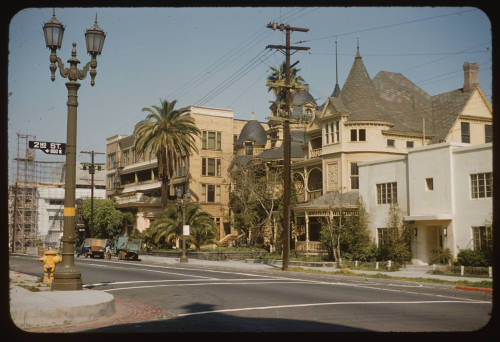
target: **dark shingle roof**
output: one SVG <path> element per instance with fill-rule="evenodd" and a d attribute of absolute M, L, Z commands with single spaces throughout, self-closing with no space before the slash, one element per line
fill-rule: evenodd
<path fill-rule="evenodd" d="M 371 80 L 360 56 L 356 56 L 353 65 L 341 91 L 340 96 L 343 103 L 349 110 L 351 114 L 350 120 L 361 120 L 384 121 L 383 114 L 380 109 L 378 103 L 378 95 L 376 89 Z"/>
<path fill-rule="evenodd" d="M 433 142 L 443 141 L 469 98 L 473 90 L 465 92 L 460 89 L 437 95 L 431 96 L 399 73 L 381 71 L 371 81 L 359 53 L 355 59 L 349 74 L 338 98 L 330 97 L 330 111 L 335 112 L 348 112 L 350 121 L 364 120 L 389 122 L 395 125 L 389 131 L 396 131 L 422 133 L 423 129 L 423 119 L 425 118 L 426 134 L 432 135 Z"/>
<path fill-rule="evenodd" d="M 261 145 L 265 145 L 267 141 L 267 135 L 265 130 L 260 123 L 256 120 L 249 120 L 244 126 L 237 141 L 237 146 L 241 146 L 245 141 L 252 141 L 256 144 Z"/>
<path fill-rule="evenodd" d="M 328 192 L 317 198 L 309 202 L 305 203 L 298 204 L 295 208 L 320 207 L 335 207 L 341 206 L 359 205 L 359 191 L 352 191 L 341 194 L 336 191 L 334 192 Z"/>
<path fill-rule="evenodd" d="M 290 132 L 291 140 L 291 158 L 304 158 L 304 152 L 302 148 L 306 140 L 305 131 L 299 130 L 295 130 Z M 283 150 L 284 147 L 282 143 L 278 148 L 266 150 L 256 156 L 257 158 L 268 159 L 282 159 L 284 155 Z"/>

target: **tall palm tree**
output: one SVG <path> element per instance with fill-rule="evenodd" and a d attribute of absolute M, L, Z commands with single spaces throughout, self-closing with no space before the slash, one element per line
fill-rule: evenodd
<path fill-rule="evenodd" d="M 200 136 L 200 131 L 195 124 L 194 118 L 186 114 L 188 108 L 183 108 L 178 110 L 174 109 L 177 100 L 170 102 L 166 100 L 160 100 L 162 105 L 149 108 L 143 108 L 142 111 L 148 113 L 145 119 L 137 123 L 134 128 L 135 144 L 136 153 L 140 155 L 145 155 L 151 152 L 157 157 L 158 167 L 158 175 L 162 182 L 161 191 L 161 199 L 162 207 L 165 208 L 168 196 L 169 182 L 173 175 L 175 162 L 185 157 L 187 159 L 193 152 L 198 152 L 195 142 L 195 137 Z"/>
<path fill-rule="evenodd" d="M 278 87 L 274 84 L 282 82 L 284 84 L 286 80 L 286 62 L 282 62 L 279 68 L 270 67 L 271 73 L 267 78 L 268 92 L 272 90 L 276 98 L 276 102 L 280 102 L 283 104 L 279 108 L 283 107 L 286 100 L 286 89 L 282 87 Z M 299 86 L 303 85 L 304 79 L 296 74 L 301 70 L 293 67 L 290 70 L 290 81 L 291 85 L 295 85 Z"/>
<path fill-rule="evenodd" d="M 216 229 L 214 221 L 211 215 L 201 210 L 201 207 L 197 204 L 191 203 L 185 206 L 185 224 L 190 225 L 190 235 L 189 240 L 195 245 L 198 250 L 202 244 L 213 242 L 216 234 Z M 150 229 L 154 234 L 154 240 L 157 244 L 162 238 L 166 241 L 170 241 L 174 239 L 181 239 L 183 232 L 183 208 L 179 205 L 169 205 L 160 215 L 160 217 L 152 223 Z"/>

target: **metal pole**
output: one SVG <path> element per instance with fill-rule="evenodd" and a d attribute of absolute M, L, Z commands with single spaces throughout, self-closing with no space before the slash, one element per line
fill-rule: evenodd
<path fill-rule="evenodd" d="M 74 81 L 70 81 L 65 84 L 68 90 L 68 100 L 67 105 L 68 109 L 67 128 L 66 159 L 65 191 L 64 210 L 64 222 L 62 242 L 63 243 L 62 254 L 62 262 L 56 269 L 54 273 L 54 277 L 51 288 L 53 290 L 82 290 L 82 286 L 81 273 L 74 264 L 75 236 L 75 195 L 76 161 L 77 123 L 77 109 L 78 105 L 77 98 L 77 92 L 80 86 L 78 82 Z"/>
<path fill-rule="evenodd" d="M 182 221 L 183 225 L 182 230 L 182 254 L 180 260 L 181 263 L 187 263 L 188 261 L 186 253 L 186 244 L 184 231 L 185 219 L 185 201 L 184 196 L 181 200 L 182 208 Z"/>
<path fill-rule="evenodd" d="M 94 158 L 94 152 L 92 149 L 91 154 L 91 164 L 89 168 L 89 172 L 91 175 L 91 213 L 90 232 L 93 233 L 94 231 L 94 175 L 95 171 Z"/>

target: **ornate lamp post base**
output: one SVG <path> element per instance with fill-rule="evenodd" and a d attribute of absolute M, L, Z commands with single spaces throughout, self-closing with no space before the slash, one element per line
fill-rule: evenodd
<path fill-rule="evenodd" d="M 58 265 L 57 270 L 54 274 L 54 278 L 51 287 L 51 291 L 63 291 L 82 290 L 82 285 L 81 274 L 79 270 L 74 265 Z"/>

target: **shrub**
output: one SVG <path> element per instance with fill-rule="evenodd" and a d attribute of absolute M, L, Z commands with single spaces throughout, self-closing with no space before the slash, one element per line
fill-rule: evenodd
<path fill-rule="evenodd" d="M 450 262 L 452 258 L 452 256 L 451 252 L 449 248 L 447 248 L 443 250 L 442 248 L 437 248 L 439 249 L 435 249 L 431 250 L 429 261 L 430 264 L 446 264 Z"/>
<path fill-rule="evenodd" d="M 456 265 L 470 266 L 479 267 L 486 267 L 491 265 L 491 259 L 490 261 L 486 252 L 481 250 L 472 250 L 468 249 L 466 250 L 462 250 L 458 253 L 457 258 Z"/>

